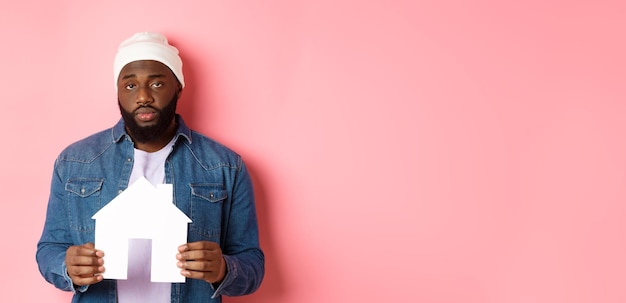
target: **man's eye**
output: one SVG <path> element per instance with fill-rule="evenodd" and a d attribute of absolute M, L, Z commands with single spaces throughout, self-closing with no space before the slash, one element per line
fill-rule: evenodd
<path fill-rule="evenodd" d="M 154 83 L 153 82 L 152 87 L 158 88 L 163 86 L 163 84 L 161 83 L 156 82 L 158 83 Z"/>
<path fill-rule="evenodd" d="M 135 85 L 133 84 L 128 84 L 124 87 L 127 89 L 131 89 L 135 88 Z"/>

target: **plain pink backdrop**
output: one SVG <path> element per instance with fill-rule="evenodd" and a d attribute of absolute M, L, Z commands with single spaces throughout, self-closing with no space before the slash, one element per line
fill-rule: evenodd
<path fill-rule="evenodd" d="M 187 83 L 179 109 L 192 127 L 232 147 L 246 159 L 256 186 L 262 242 L 267 262 L 266 280 L 257 294 L 240 298 L 225 298 L 224 302 L 378 302 L 487 303 L 626 302 L 626 140 L 624 89 L 626 81 L 626 2 L 605 0 L 571 1 L 546 0 L 516 1 L 284 0 L 264 1 L 21 1 L 0 3 L 2 148 L 0 231 L 4 249 L 0 263 L 3 302 L 69 302 L 70 295 L 57 290 L 40 278 L 34 256 L 44 219 L 53 160 L 65 145 L 114 124 L 119 117 L 113 84 L 112 62 L 118 43 L 138 30 L 162 31 L 181 50 Z"/>

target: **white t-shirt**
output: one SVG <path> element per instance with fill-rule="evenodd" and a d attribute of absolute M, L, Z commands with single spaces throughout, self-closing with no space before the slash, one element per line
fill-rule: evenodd
<path fill-rule="evenodd" d="M 128 280 L 117 280 L 118 303 L 135 303 L 139 302 L 162 303 L 169 303 L 171 295 L 171 283 L 159 282 L 150 282 L 150 275 L 151 249 L 151 239 L 129 239 Z M 174 143 L 174 139 L 159 151 L 150 153 L 136 149 L 134 151 L 134 163 L 129 182 L 129 185 L 134 183 L 138 179 L 143 176 L 154 185 L 163 184 L 165 180 L 165 162 L 172 149 Z"/>

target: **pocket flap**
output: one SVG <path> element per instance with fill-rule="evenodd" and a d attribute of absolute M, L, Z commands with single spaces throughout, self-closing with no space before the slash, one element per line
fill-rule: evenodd
<path fill-rule="evenodd" d="M 227 198 L 227 193 L 222 184 L 190 184 L 192 196 L 193 195 L 213 203 L 221 201 Z"/>
<path fill-rule="evenodd" d="M 71 179 L 66 183 L 65 188 L 66 190 L 75 194 L 82 197 L 87 197 L 99 191 L 102 187 L 104 179 L 92 179 L 79 178 L 75 179 Z"/>

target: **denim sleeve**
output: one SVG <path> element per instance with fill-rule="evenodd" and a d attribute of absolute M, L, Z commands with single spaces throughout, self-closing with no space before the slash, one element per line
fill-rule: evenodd
<path fill-rule="evenodd" d="M 37 246 L 36 258 L 40 272 L 45 280 L 62 290 L 75 292 L 78 291 L 85 291 L 84 286 L 79 289 L 75 289 L 73 284 L 67 273 L 65 261 L 66 250 L 73 244 L 69 227 L 66 205 L 63 201 L 64 191 L 63 184 L 58 172 L 58 161 L 56 161 L 52 180 L 51 189 L 43 232 Z"/>
<path fill-rule="evenodd" d="M 264 275 L 264 255 L 259 245 L 259 236 L 253 188 L 251 179 L 242 161 L 234 181 L 232 207 L 226 226 L 226 231 L 222 239 L 222 248 L 227 267 L 227 274 L 214 293 L 213 298 L 220 295 L 235 296 L 250 294 L 259 288 Z"/>

